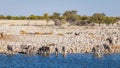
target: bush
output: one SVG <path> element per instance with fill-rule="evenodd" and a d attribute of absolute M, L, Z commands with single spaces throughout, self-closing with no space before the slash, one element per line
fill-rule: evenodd
<path fill-rule="evenodd" d="M 35 32 L 36 35 L 43 35 L 45 33 L 39 32 Z"/>
<path fill-rule="evenodd" d="M 21 29 L 20 34 L 28 34 L 26 31 L 22 30 Z"/>
<path fill-rule="evenodd" d="M 60 33 L 56 34 L 59 36 L 64 36 L 64 34 Z"/>

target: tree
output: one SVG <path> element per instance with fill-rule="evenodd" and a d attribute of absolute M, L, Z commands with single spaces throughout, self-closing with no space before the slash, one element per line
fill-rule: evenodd
<path fill-rule="evenodd" d="M 77 11 L 73 10 L 69 11 L 65 11 L 63 14 L 62 18 L 63 18 L 68 22 L 71 24 L 76 24 L 79 19 L 79 16 L 77 15 Z"/>
<path fill-rule="evenodd" d="M 20 19 L 23 20 L 27 19 L 28 18 L 24 16 L 20 16 Z"/>
<path fill-rule="evenodd" d="M 12 16 L 8 16 L 6 17 L 8 20 L 12 19 Z"/>
<path fill-rule="evenodd" d="M 105 23 L 109 25 L 109 24 L 113 24 L 118 20 L 114 17 L 106 17 L 105 22 Z"/>
<path fill-rule="evenodd" d="M 39 18 L 38 17 L 34 15 L 30 15 L 29 18 L 30 19 L 34 20 L 38 20 Z"/>
<path fill-rule="evenodd" d="M 89 20 L 89 17 L 85 15 L 83 16 L 79 16 L 79 19 L 82 20 Z"/>
<path fill-rule="evenodd" d="M 52 16 L 51 15 L 51 19 L 60 19 L 60 13 L 54 12 Z"/>
<path fill-rule="evenodd" d="M 90 20 L 91 21 L 99 24 L 100 26 L 100 24 L 105 22 L 104 19 L 105 21 L 105 16 L 107 16 L 103 13 L 97 13 L 93 14 L 93 15 Z"/>
<path fill-rule="evenodd" d="M 48 13 L 44 13 L 43 18 L 43 19 L 48 21 L 49 20 L 49 16 Z"/>
<path fill-rule="evenodd" d="M 6 17 L 2 15 L 0 15 L 0 19 L 6 19 Z"/>

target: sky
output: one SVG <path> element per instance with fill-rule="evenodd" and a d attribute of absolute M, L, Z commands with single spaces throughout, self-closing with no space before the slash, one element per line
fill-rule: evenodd
<path fill-rule="evenodd" d="M 95 13 L 104 13 L 108 16 L 120 16 L 120 0 L 0 0 L 0 15 L 6 15 L 21 16 L 28 16 L 32 14 L 37 15 L 43 15 L 45 13 L 49 13 L 50 15 L 55 12 L 61 13 L 61 14 L 65 12 L 67 10 L 77 10 L 79 15 L 86 15 L 90 16 L 94 14 Z"/>

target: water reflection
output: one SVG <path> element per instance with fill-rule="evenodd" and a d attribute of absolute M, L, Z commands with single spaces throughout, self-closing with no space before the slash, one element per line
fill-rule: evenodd
<path fill-rule="evenodd" d="M 0 54 L 0 68 L 120 68 L 120 54 L 105 55 L 105 56 L 100 58 L 94 57 L 93 58 L 93 54 L 89 53 L 84 54 L 86 53 L 82 54 L 69 54 L 64 57 L 63 56 L 62 54 L 58 54 L 56 58 L 55 54 L 49 55 L 49 56 L 33 55 L 25 55 L 21 54 L 13 55 L 8 55 Z"/>

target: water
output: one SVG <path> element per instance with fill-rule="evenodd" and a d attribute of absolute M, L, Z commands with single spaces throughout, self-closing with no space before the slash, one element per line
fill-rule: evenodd
<path fill-rule="evenodd" d="M 62 57 L 62 55 L 60 55 L 57 57 L 54 55 L 50 55 L 49 57 L 39 56 L 41 55 L 31 56 L 19 54 L 15 55 L 6 55 L 0 54 L 0 68 L 120 68 L 120 54 L 105 55 L 105 56 L 101 58 L 93 57 L 93 55 L 89 53 L 85 54 L 68 54 L 66 57 Z"/>

